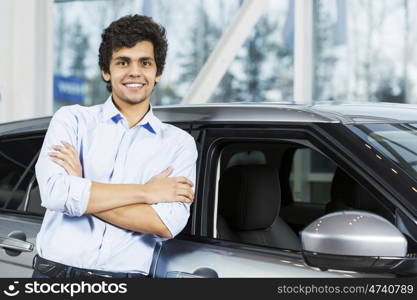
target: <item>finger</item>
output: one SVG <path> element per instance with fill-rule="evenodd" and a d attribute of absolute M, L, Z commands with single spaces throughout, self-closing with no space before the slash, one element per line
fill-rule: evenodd
<path fill-rule="evenodd" d="M 51 148 L 57 151 L 59 151 L 63 148 L 65 147 L 58 145 L 53 145 Z"/>
<path fill-rule="evenodd" d="M 190 186 L 191 187 L 195 186 L 194 185 L 193 182 L 186 178 L 186 177 L 181 176 L 176 178 L 178 184 L 179 183 L 186 184 Z"/>
<path fill-rule="evenodd" d="M 77 156 L 78 156 L 78 152 L 75 148 L 75 147 L 70 144 L 70 143 L 63 141 L 61 141 L 62 144 L 74 154 Z"/>
<path fill-rule="evenodd" d="M 164 170 L 164 171 L 157 175 L 164 177 L 168 177 L 173 171 L 173 168 L 172 167 L 168 167 L 168 168 Z"/>
<path fill-rule="evenodd" d="M 188 190 L 192 192 L 192 186 L 191 188 L 189 184 L 179 183 L 177 183 L 176 187 L 178 188 L 176 189 L 184 189 Z"/>
<path fill-rule="evenodd" d="M 193 201 L 188 198 L 183 196 L 182 196 L 177 196 L 176 199 L 177 202 L 191 203 Z"/>
<path fill-rule="evenodd" d="M 67 142 L 62 140 L 61 143 L 66 147 L 72 146 L 71 145 L 71 144 Z"/>
<path fill-rule="evenodd" d="M 49 156 L 58 158 L 62 160 L 64 160 L 68 162 L 72 159 L 71 158 L 69 154 L 67 153 L 63 153 L 58 151 L 56 152 L 52 152 L 48 153 Z"/>
<path fill-rule="evenodd" d="M 72 168 L 64 161 L 60 159 L 56 158 L 52 158 L 53 161 L 60 166 L 63 167 L 68 174 L 73 175 L 71 174 L 72 172 Z"/>
<path fill-rule="evenodd" d="M 65 150 L 63 151 L 65 151 L 70 155 L 71 155 L 74 160 L 74 161 L 79 159 L 78 153 L 76 149 L 70 144 L 64 141 L 61 141 L 61 142 L 64 146 L 63 150 L 64 148 Z"/>
<path fill-rule="evenodd" d="M 60 152 L 52 152 L 48 154 L 51 157 L 59 159 L 66 162 L 69 165 L 74 168 L 75 166 L 75 164 L 73 160 L 69 154 L 65 154 Z"/>
<path fill-rule="evenodd" d="M 187 198 L 192 201 L 194 198 L 194 193 L 189 189 L 180 189 L 178 190 L 177 191 L 177 196 L 183 196 Z"/>
<path fill-rule="evenodd" d="M 68 155 L 71 155 L 72 157 L 72 152 L 70 151 L 71 150 L 63 146 L 55 145 L 56 146 L 51 147 L 55 150 L 59 152 L 64 153 Z"/>

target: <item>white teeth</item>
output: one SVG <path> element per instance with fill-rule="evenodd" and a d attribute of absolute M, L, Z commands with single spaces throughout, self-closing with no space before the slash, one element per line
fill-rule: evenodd
<path fill-rule="evenodd" d="M 134 88 L 138 88 L 143 86 L 143 84 L 126 84 L 127 87 Z"/>

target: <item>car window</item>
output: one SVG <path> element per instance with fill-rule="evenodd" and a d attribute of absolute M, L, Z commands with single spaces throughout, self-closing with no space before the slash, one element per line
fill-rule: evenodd
<path fill-rule="evenodd" d="M 0 140 L 0 207 L 4 209 L 13 210 L 22 210 L 22 204 L 24 201 L 29 182 L 35 173 L 34 166 L 36 162 L 37 156 L 43 142 L 43 138 L 39 136 L 35 136 L 31 137 L 15 137 L 5 138 Z"/>
<path fill-rule="evenodd" d="M 292 198 L 294 202 L 303 203 L 308 203 L 322 205 L 326 204 L 331 201 L 330 193 L 332 180 L 337 166 L 330 160 L 317 151 L 309 148 L 295 149 L 289 180 L 291 188 Z"/>
<path fill-rule="evenodd" d="M 380 152 L 398 165 L 412 177 L 417 181 L 417 154 L 416 150 L 417 124 L 413 123 L 405 124 L 366 124 L 350 125 L 347 127 L 363 139 L 366 143 L 368 149 L 376 148 Z"/>
<path fill-rule="evenodd" d="M 281 141 L 283 142 L 247 143 L 235 143 L 226 145 L 223 149 L 220 156 L 217 178 L 217 206 L 215 210 L 217 227 L 214 231 L 214 237 L 224 240 L 286 249 L 301 250 L 299 233 L 305 226 L 327 213 L 342 210 L 359 209 L 374 212 L 390 220 L 391 213 L 370 193 L 334 162 L 317 150 L 306 146 L 309 142 L 299 143 Z"/>
<path fill-rule="evenodd" d="M 218 201 L 217 210 L 217 224 L 216 237 L 224 240 L 273 247 L 300 250 L 300 240 L 297 233 L 280 217 L 279 212 L 282 202 L 282 194 L 281 165 L 286 151 L 294 149 L 294 143 L 235 143 L 225 146 L 221 153 L 218 176 L 217 189 Z"/>

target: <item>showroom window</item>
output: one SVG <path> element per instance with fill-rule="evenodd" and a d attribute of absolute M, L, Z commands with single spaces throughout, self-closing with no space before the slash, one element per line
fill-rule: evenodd
<path fill-rule="evenodd" d="M 181 101 L 225 29 L 229 25 L 242 3 L 242 0 L 191 0 L 178 0 L 174 1 L 166 0 L 105 0 L 101 1 L 91 0 L 78 1 L 60 0 L 55 0 L 54 11 L 54 111 L 64 105 L 73 104 L 92 105 L 102 103 L 107 99 L 108 93 L 101 78 L 98 62 L 98 50 L 101 39 L 101 32 L 114 20 L 128 14 L 143 14 L 153 17 L 155 21 L 166 27 L 169 45 L 167 61 L 162 80 L 155 90 L 153 98 L 153 104 L 175 104 Z"/>
<path fill-rule="evenodd" d="M 137 13 L 151 16 L 167 28 L 170 47 L 164 78 L 154 91 L 153 104 L 203 103 L 210 102 L 247 102 L 292 101 L 302 104 L 313 104 L 319 101 L 359 102 L 394 102 L 417 103 L 417 53 L 412 50 L 417 41 L 417 2 L 409 0 L 280 0 L 175 0 L 47 0 L 31 2 L 30 8 L 21 1 L 0 1 L 6 18 L 1 18 L 3 41 L 11 46 L 4 49 L 4 70 L 0 83 L 0 122 L 49 115 L 62 106 L 74 104 L 89 105 L 103 103 L 109 95 L 101 78 L 97 62 L 97 53 L 102 31 L 112 21 L 124 15 Z M 18 77 L 26 72 L 30 85 L 22 92 L 14 76 L 10 76 L 9 68 Z M 232 47 L 226 47 L 224 40 L 231 41 Z"/>
<path fill-rule="evenodd" d="M 193 82 L 222 35 L 231 23 L 244 2 L 240 0 L 194 0 L 190 1 L 146 0 L 102 0 L 55 0 L 54 13 L 54 99 L 55 109 L 63 105 L 78 103 L 88 105 L 102 103 L 108 95 L 101 78 L 97 63 L 97 52 L 102 30 L 113 20 L 127 14 L 137 13 L 151 16 L 167 28 L 170 47 L 164 76 L 153 97 L 154 104 L 177 104 L 186 97 Z M 312 55 L 313 73 L 313 101 L 363 101 L 412 102 L 416 95 L 417 56 L 411 49 L 417 40 L 416 21 L 415 14 L 417 2 L 408 0 L 377 1 L 373 0 L 313 0 L 313 52 L 304 55 Z M 294 75 L 295 47 L 294 41 L 298 29 L 294 24 L 295 15 L 299 9 L 294 0 L 280 1 L 267 0 L 267 7 L 210 98 L 209 102 L 226 102 L 303 101 L 303 99 L 294 99 L 294 82 L 301 80 Z"/>
<path fill-rule="evenodd" d="M 314 0 L 314 39 L 315 43 L 314 64 L 314 92 L 313 99 L 317 100 L 350 101 L 360 101 L 413 102 L 417 94 L 416 86 L 417 82 L 417 54 L 411 49 L 417 42 L 416 22 L 417 2 L 406 0 L 392 0 L 388 1 L 370 0 Z"/>
<path fill-rule="evenodd" d="M 294 79 L 293 68 L 294 42 L 294 1 L 280 1 L 268 0 L 264 13 L 255 26 L 243 45 L 212 96 L 209 102 L 250 102 L 279 101 L 293 101 L 293 83 Z"/>

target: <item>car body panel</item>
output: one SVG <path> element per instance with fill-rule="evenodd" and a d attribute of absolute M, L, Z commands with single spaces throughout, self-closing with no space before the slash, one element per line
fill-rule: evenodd
<path fill-rule="evenodd" d="M 153 275 L 160 278 L 173 277 L 187 277 L 191 275 L 206 277 L 204 273 L 198 270 L 203 269 L 208 269 L 214 271 L 207 275 L 213 275 L 217 274 L 218 278 L 255 277 L 261 278 L 272 277 L 278 278 L 283 277 L 325 278 L 334 277 L 342 278 L 359 277 L 392 277 L 392 274 L 379 275 L 375 274 L 368 274 L 335 270 L 322 271 L 318 269 L 307 266 L 304 262 L 300 253 L 293 253 L 288 250 L 271 249 L 267 252 L 257 251 L 256 247 L 238 245 L 227 242 L 212 241 L 210 242 L 196 242 L 188 240 L 173 239 L 163 243 L 162 247 L 158 252 L 158 259 L 155 267 L 153 271 Z"/>
<path fill-rule="evenodd" d="M 26 240 L 34 245 L 36 244 L 36 236 L 40 229 L 41 225 L 41 218 L 32 218 L 23 216 L 0 213 L 0 237 L 7 237 L 10 233 L 18 231 L 24 232 L 27 238 Z M 36 249 L 35 246 L 32 252 L 23 252 L 17 256 L 11 256 L 3 249 L 0 250 L 0 277 L 31 277 L 32 273 L 33 273 L 32 264 L 33 259 L 36 254 Z"/>

